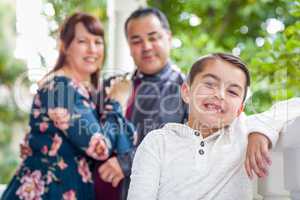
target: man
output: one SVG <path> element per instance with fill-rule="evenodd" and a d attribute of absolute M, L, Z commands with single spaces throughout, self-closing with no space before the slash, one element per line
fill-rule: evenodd
<path fill-rule="evenodd" d="M 170 59 L 170 54 L 172 34 L 166 17 L 160 10 L 153 8 L 142 8 L 133 12 L 126 21 L 125 26 L 125 31 L 131 54 L 137 68 L 132 77 L 134 92 L 129 100 L 126 112 L 126 117 L 137 127 L 137 145 L 140 143 L 147 133 L 154 129 L 158 128 L 169 122 L 183 123 L 187 116 L 187 108 L 181 99 L 180 94 L 180 87 L 184 80 L 184 76 L 172 66 Z M 119 182 L 123 179 L 121 199 L 126 199 L 133 156 L 133 152 L 130 156 L 114 157 L 110 159 L 100 167 L 99 172 L 102 179 L 107 182 L 112 183 L 113 186 L 117 186 Z"/>

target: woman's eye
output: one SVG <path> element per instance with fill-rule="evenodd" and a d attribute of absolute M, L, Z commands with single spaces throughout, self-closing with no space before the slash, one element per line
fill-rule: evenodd
<path fill-rule="evenodd" d="M 78 43 L 85 43 L 85 40 L 78 40 Z"/>
<path fill-rule="evenodd" d="M 97 45 L 100 45 L 104 43 L 100 40 L 99 40 L 95 42 Z"/>

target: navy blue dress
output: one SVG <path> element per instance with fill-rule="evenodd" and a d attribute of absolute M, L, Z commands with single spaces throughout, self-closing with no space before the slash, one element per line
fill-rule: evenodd
<path fill-rule="evenodd" d="M 1 199 L 23 199 L 27 200 L 50 199 L 95 199 L 92 176 L 93 166 L 96 161 L 104 160 L 106 156 L 100 153 L 99 145 L 105 141 L 107 147 L 105 152 L 108 156 L 114 153 L 120 154 L 132 151 L 132 142 L 134 130 L 133 126 L 122 116 L 120 106 L 117 102 L 111 101 L 106 102 L 112 105 L 113 111 L 106 116 L 105 124 L 101 125 L 89 92 L 79 84 L 64 76 L 56 76 L 41 86 L 35 96 L 30 116 L 30 131 L 28 135 L 27 141 L 33 153 L 25 158 L 4 193 Z M 59 108 L 66 108 L 70 116 L 70 122 L 68 126 L 62 129 L 57 128 L 53 122 L 49 117 L 48 113 L 49 109 Z"/>

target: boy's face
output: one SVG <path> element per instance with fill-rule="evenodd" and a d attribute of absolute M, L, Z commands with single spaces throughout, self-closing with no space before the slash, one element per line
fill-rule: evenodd
<path fill-rule="evenodd" d="M 208 61 L 202 72 L 198 73 L 195 77 L 191 86 L 183 85 L 182 90 L 182 95 L 184 100 L 189 106 L 189 122 L 198 126 L 200 125 L 204 127 L 197 127 L 197 129 L 208 128 L 218 129 L 229 125 L 240 113 L 243 107 L 243 98 L 245 93 L 246 77 L 243 71 L 237 67 L 225 61 L 217 59 L 217 60 Z"/>

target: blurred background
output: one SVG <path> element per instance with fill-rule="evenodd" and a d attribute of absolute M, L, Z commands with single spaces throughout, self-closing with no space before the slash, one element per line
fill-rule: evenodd
<path fill-rule="evenodd" d="M 217 51 L 230 52 L 241 57 L 249 66 L 252 76 L 252 97 L 248 100 L 246 110 L 248 114 L 265 110 L 276 101 L 300 95 L 300 0 L 153 0 L 149 1 L 135 0 L 67 0 L 0 0 L 0 125 L 0 185 L 8 182 L 20 161 L 19 156 L 19 145 L 26 132 L 29 111 L 33 95 L 37 87 L 36 81 L 44 75 L 54 64 L 57 56 L 56 43 L 58 28 L 64 18 L 78 10 L 88 12 L 98 17 L 104 24 L 108 49 L 105 67 L 108 71 L 113 68 L 117 68 L 123 71 L 131 71 L 134 67 L 128 51 L 123 29 L 124 21 L 133 9 L 146 5 L 156 7 L 162 10 L 168 16 L 173 34 L 173 47 L 171 56 L 173 61 L 183 72 L 187 72 L 195 59 L 205 54 Z"/>

